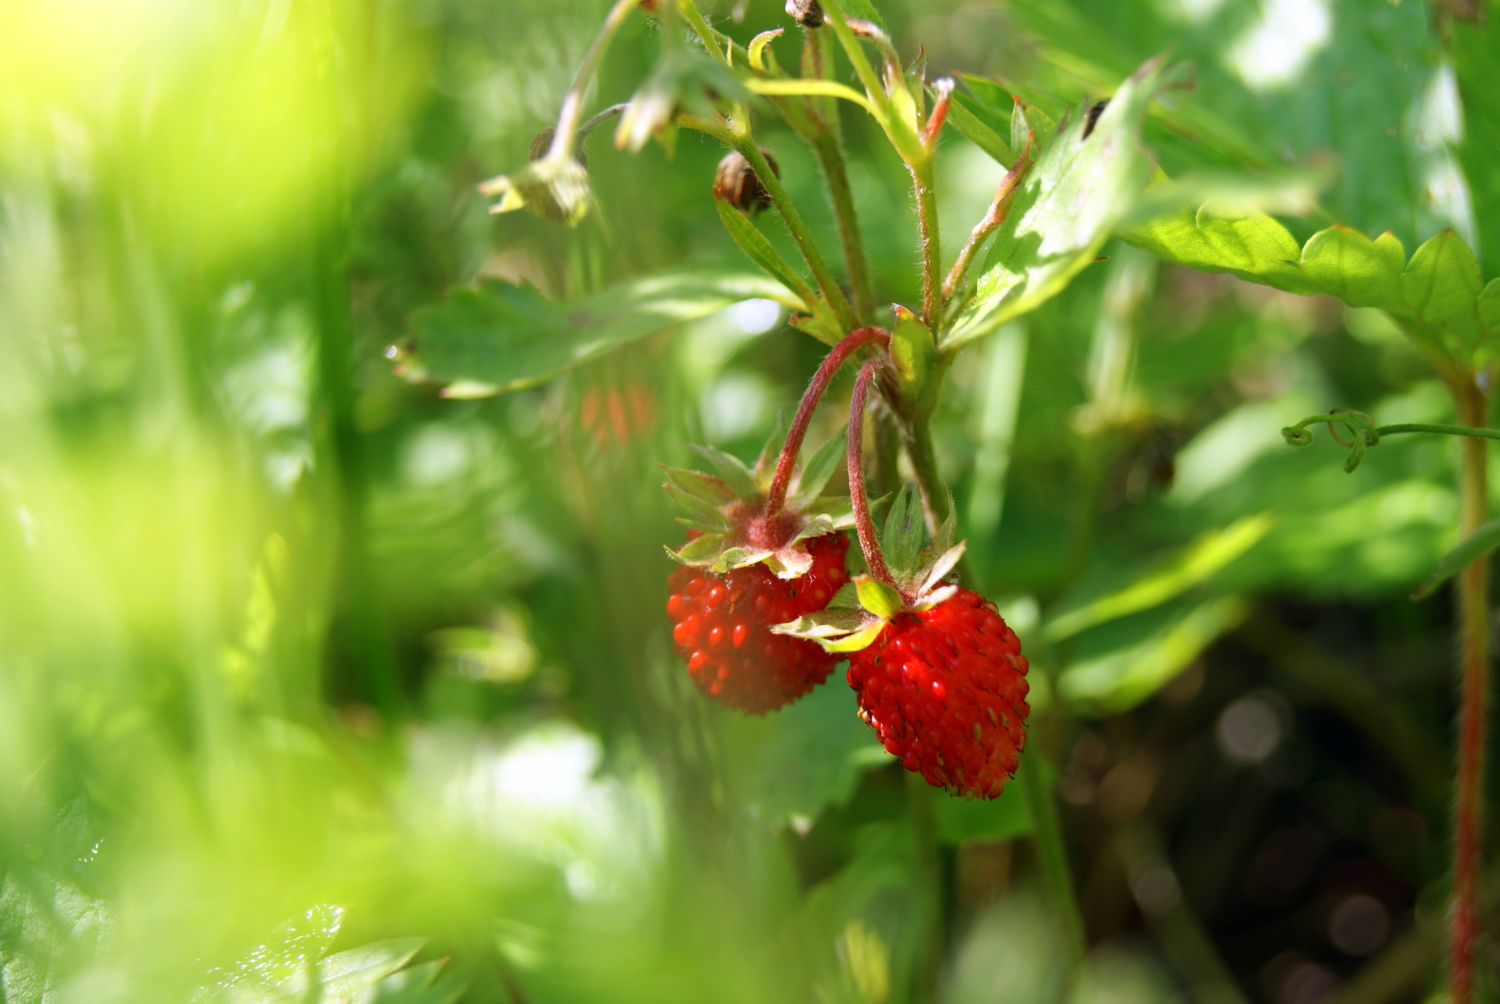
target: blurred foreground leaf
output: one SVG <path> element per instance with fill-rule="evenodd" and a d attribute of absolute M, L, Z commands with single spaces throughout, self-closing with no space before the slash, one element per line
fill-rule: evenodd
<path fill-rule="evenodd" d="M 1140 127 L 1152 98 L 1182 76 L 1182 69 L 1157 59 L 1147 63 L 1121 86 L 1089 135 L 1084 135 L 1086 117 L 1082 108 L 1047 143 L 1016 197 L 1005 223 L 1000 227 L 983 266 L 975 298 L 963 309 L 943 344 L 954 348 L 989 333 L 1001 324 L 1032 309 L 1060 291 L 1072 277 L 1092 262 L 1115 226 L 1145 188 L 1152 166 L 1139 141 Z"/>
<path fill-rule="evenodd" d="M 532 286 L 489 280 L 474 289 L 455 290 L 440 304 L 414 313 L 415 344 L 400 366 L 401 374 L 412 381 L 440 383 L 450 397 L 479 397 L 530 386 L 676 324 L 700 318 L 746 299 L 770 299 L 805 312 L 809 308 L 779 283 L 763 276 L 696 272 L 645 277 L 624 282 L 580 301 L 561 303 L 548 300 Z"/>
<path fill-rule="evenodd" d="M 760 808 L 762 820 L 779 827 L 794 818 L 813 821 L 827 805 L 847 802 L 863 772 L 889 762 L 891 758 L 875 739 L 874 732 L 858 718 L 852 692 L 837 679 L 818 688 L 804 698 L 768 718 L 774 730 L 761 749 L 751 774 L 752 797 Z"/>

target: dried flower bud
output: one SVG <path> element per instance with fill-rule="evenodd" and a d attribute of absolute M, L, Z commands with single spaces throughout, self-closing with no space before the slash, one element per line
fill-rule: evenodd
<path fill-rule="evenodd" d="M 726 155 L 718 165 L 713 191 L 715 198 L 725 201 L 743 212 L 754 213 L 770 207 L 772 200 L 762 183 L 744 156 L 734 150 Z M 775 175 L 780 176 L 779 167 L 769 151 L 762 148 L 762 152 Z"/>
<path fill-rule="evenodd" d="M 821 27 L 825 22 L 825 16 L 818 0 L 786 0 L 785 12 L 804 28 L 813 29 Z"/>

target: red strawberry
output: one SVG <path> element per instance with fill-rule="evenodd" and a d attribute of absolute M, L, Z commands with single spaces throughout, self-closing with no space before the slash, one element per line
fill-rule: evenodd
<path fill-rule="evenodd" d="M 905 610 L 892 616 L 871 645 L 849 654 L 848 681 L 858 695 L 861 717 L 874 727 L 883 746 L 910 770 L 920 772 L 930 784 L 964 796 L 996 797 L 1018 766 L 1018 754 L 1024 749 L 1028 662 L 1020 653 L 1020 643 L 990 602 L 971 590 L 960 589 L 929 609 Z"/>
<path fill-rule="evenodd" d="M 674 641 L 693 681 L 706 696 L 747 713 L 763 714 L 798 698 L 825 680 L 839 658 L 811 642 L 770 632 L 769 627 L 821 609 L 849 578 L 845 566 L 848 538 L 834 532 L 804 541 L 812 562 L 811 570 L 796 578 L 779 578 L 762 562 L 735 568 L 722 575 L 703 567 L 681 566 L 670 576 L 667 612 L 672 620 Z"/>

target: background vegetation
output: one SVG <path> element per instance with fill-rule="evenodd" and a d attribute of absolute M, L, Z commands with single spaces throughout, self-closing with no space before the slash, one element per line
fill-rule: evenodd
<path fill-rule="evenodd" d="M 12 1 L 0 10 L 0 657 L 0 1001 L 220 1000 L 521 1001 L 1242 1001 L 1413 1001 L 1441 991 L 1454 708 L 1452 601 L 1407 597 L 1455 542 L 1457 445 L 1415 437 L 1383 443 L 1349 476 L 1334 445 L 1286 450 L 1280 427 L 1341 404 L 1390 422 L 1454 422 L 1447 390 L 1387 315 L 1169 265 L 1117 241 L 1059 297 L 992 335 L 954 370 L 934 427 L 976 572 L 1033 659 L 1030 768 L 1054 783 L 1089 951 L 1084 980 L 1065 986 L 1066 910 L 1042 889 L 1020 786 L 990 804 L 910 788 L 858 718 L 841 672 L 804 701 L 759 720 L 723 712 L 697 695 L 672 652 L 662 612 L 673 524 L 657 463 L 684 464 L 689 440 L 752 456 L 823 354 L 771 301 L 752 298 L 652 336 L 540 386 L 471 400 L 397 377 L 390 348 L 411 348 L 411 315 L 482 277 L 529 284 L 555 300 L 684 265 L 746 268 L 710 205 L 719 145 L 694 133 L 629 156 L 597 135 L 586 148 L 598 207 L 576 230 L 518 213 L 491 218 L 475 184 L 526 160 L 604 11 L 600 0 Z M 901 50 L 938 73 L 973 73 L 965 100 L 1004 121 L 1012 90 L 1058 115 L 1165 49 L 1196 65 L 1197 89 L 1165 95 L 1145 138 L 1168 175 L 1272 170 L 1279 216 L 1299 240 L 1333 222 L 1416 245 L 1448 227 L 1475 249 L 1486 277 L 1500 272 L 1498 12 L 1420 0 L 885 0 L 880 7 Z M 905 171 L 869 121 L 850 112 L 843 123 L 879 301 L 918 302 L 915 226 Z M 966 234 L 1005 171 L 950 128 L 938 164 L 946 234 Z M 769 120 L 761 129 L 789 191 L 826 249 L 838 246 L 814 157 Z M 661 39 L 636 15 L 604 62 L 592 105 L 625 100 L 654 64 Z M 707 5 L 736 39 L 789 23 L 776 2 Z M 1480 990 L 1494 992 L 1495 946 L 1480 944 Z M 762 231 L 794 258 L 779 224 Z"/>

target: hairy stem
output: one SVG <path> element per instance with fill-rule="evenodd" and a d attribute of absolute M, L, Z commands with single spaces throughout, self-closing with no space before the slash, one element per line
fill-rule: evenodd
<path fill-rule="evenodd" d="M 886 345 L 889 341 L 889 333 L 878 327 L 865 327 L 855 330 L 834 345 L 818 368 L 800 402 L 779 457 L 773 481 L 768 493 L 764 514 L 768 517 L 776 516 L 784 505 L 795 463 L 812 417 L 828 385 L 843 363 L 857 350 L 867 345 Z"/>
<path fill-rule="evenodd" d="M 942 299 L 941 254 L 937 203 L 932 158 L 909 164 L 916 198 L 922 262 L 922 319 L 934 336 L 939 337 Z"/>
<path fill-rule="evenodd" d="M 930 530 L 935 530 L 950 514 L 949 496 L 938 470 L 936 454 L 927 420 L 919 419 L 901 422 L 902 438 L 923 498 L 924 510 Z"/>
<path fill-rule="evenodd" d="M 830 271 L 806 226 L 779 180 L 750 134 L 747 124 L 734 132 L 733 147 L 746 158 L 781 216 L 823 295 L 834 311 L 843 329 L 848 332 L 859 326 L 852 307 Z"/>
<path fill-rule="evenodd" d="M 1453 857 L 1453 901 L 1450 922 L 1450 993 L 1454 1004 L 1468 1004 L 1472 997 L 1475 941 L 1478 933 L 1477 882 L 1479 873 L 1489 655 L 1488 600 L 1488 567 L 1483 557 L 1466 566 L 1459 574 L 1461 693 L 1454 816 Z M 1487 506 L 1487 449 L 1482 439 L 1471 436 L 1461 443 L 1461 480 L 1460 539 L 1466 539 L 1485 522 Z M 1487 423 L 1487 399 L 1471 377 L 1455 387 L 1460 423 L 1475 430 Z"/>
<path fill-rule="evenodd" d="M 848 435 L 848 480 L 858 539 L 870 573 L 877 580 L 899 590 L 881 552 L 869 505 L 863 466 L 863 418 L 871 382 L 882 361 L 878 359 L 871 359 L 862 366 L 857 377 L 851 401 Z"/>
<path fill-rule="evenodd" d="M 682 0 L 680 7 L 686 14 L 688 23 L 708 50 L 712 52 L 719 61 L 728 65 L 728 56 L 719 48 L 719 44 L 712 29 L 706 21 L 693 0 Z"/>
<path fill-rule="evenodd" d="M 835 107 L 826 129 L 813 144 L 827 183 L 843 250 L 850 283 L 854 311 L 862 322 L 873 318 L 873 301 L 872 284 L 853 195 L 850 186 Z"/>

